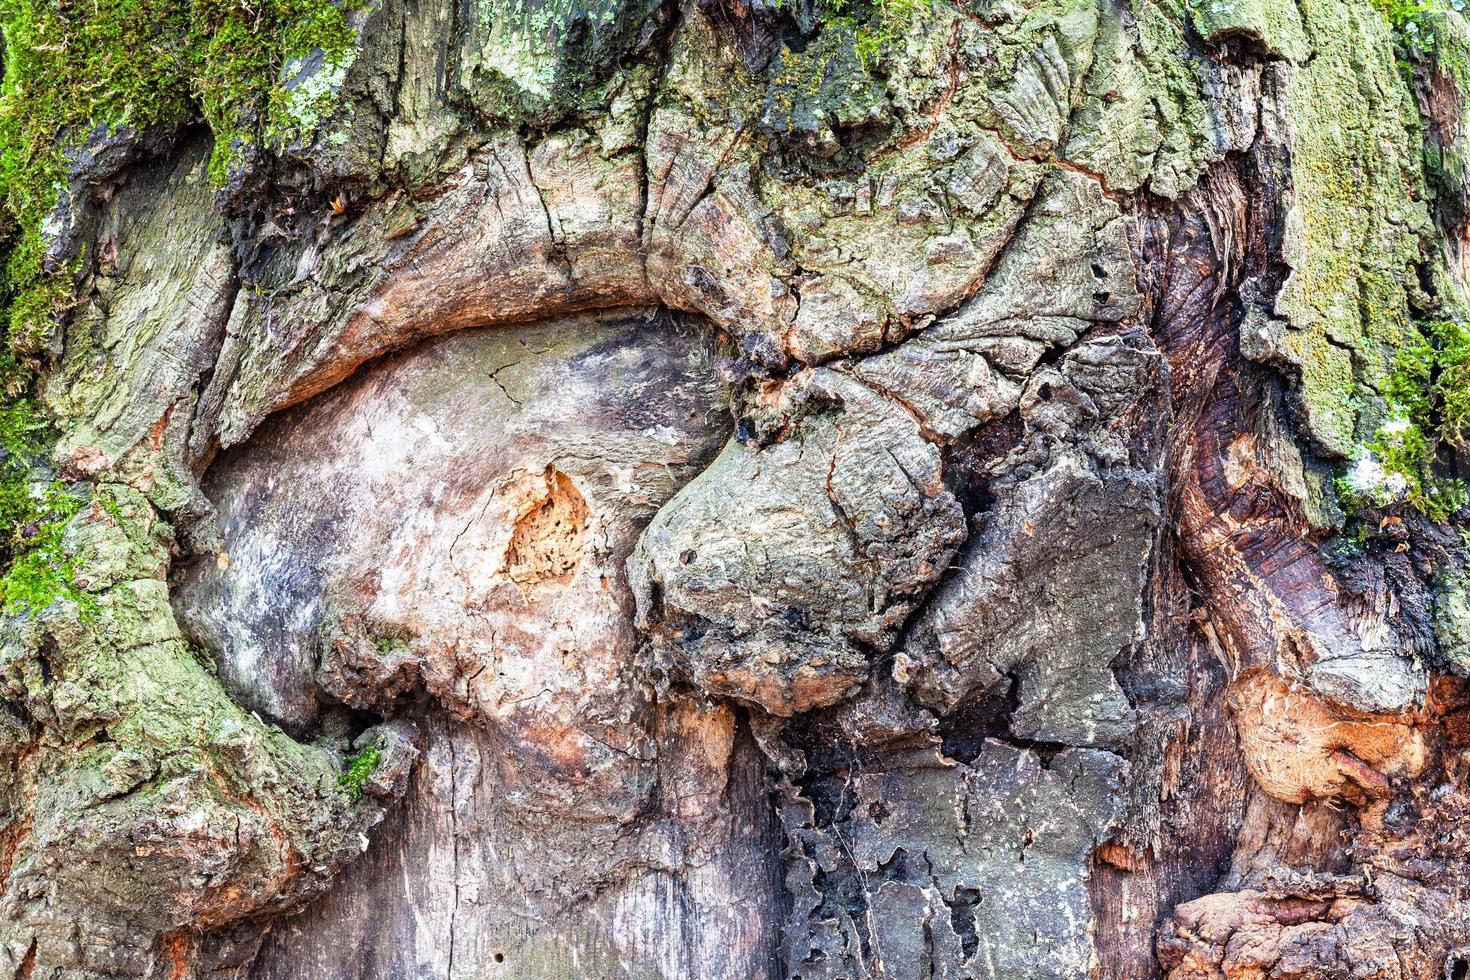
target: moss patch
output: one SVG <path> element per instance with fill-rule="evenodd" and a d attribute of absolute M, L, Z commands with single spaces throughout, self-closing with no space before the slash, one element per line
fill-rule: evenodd
<path fill-rule="evenodd" d="M 49 427 L 27 399 L 0 407 L 0 545 L 0 555 L 7 570 L 0 578 L 0 611 L 8 615 L 39 613 L 61 597 L 77 602 L 86 613 L 92 609 L 90 598 L 77 589 L 74 582 L 74 559 L 63 550 L 63 531 L 81 507 L 81 499 L 56 477 L 48 477 L 44 465 L 52 441 Z"/>
<path fill-rule="evenodd" d="M 826 0 L 822 8 L 821 19 L 824 30 L 833 30 L 851 35 L 853 52 L 862 63 L 870 64 L 896 49 L 915 26 L 928 18 L 931 12 L 931 0 Z"/>
<path fill-rule="evenodd" d="M 1300 378 L 1299 393 L 1308 436 L 1321 456 L 1350 459 L 1381 418 L 1376 410 L 1397 352 L 1421 340 L 1411 318 L 1410 302 L 1417 294 L 1417 271 L 1433 233 L 1421 168 L 1422 144 L 1417 106 L 1394 61 L 1395 46 L 1390 29 L 1374 10 L 1335 0 L 1303 7 L 1307 32 L 1318 56 L 1291 73 L 1285 97 L 1291 136 L 1289 211 L 1284 225 L 1283 260 L 1292 269 L 1276 300 L 1275 310 L 1290 326 L 1284 331 L 1267 330 L 1242 340 L 1253 345 L 1248 355 L 1291 366 Z"/>
<path fill-rule="evenodd" d="M 361 798 L 364 786 L 369 780 L 381 761 L 382 753 L 378 747 L 370 747 L 360 751 L 349 759 L 339 778 L 339 783 L 353 801 Z"/>
<path fill-rule="evenodd" d="M 215 132 L 211 175 L 221 180 L 242 146 L 281 136 L 315 122 L 336 94 L 310 82 L 315 75 L 343 70 L 356 48 L 348 19 L 352 6 L 317 0 L 0 0 L 0 26 L 5 42 L 4 77 L 0 89 L 0 183 L 4 204 L 6 325 L 11 345 L 23 353 L 38 350 L 69 302 L 74 265 L 47 258 L 45 223 L 66 191 L 68 173 L 63 147 L 78 145 L 96 132 L 178 125 L 203 117 Z M 321 60 L 312 73 L 304 71 L 307 57 Z"/>
<path fill-rule="evenodd" d="M 1428 52 L 1435 46 L 1435 35 L 1434 22 L 1437 15 L 1451 10 L 1460 11 L 1463 7 L 1462 0 L 1373 0 L 1373 4 L 1387 19 L 1401 42 L 1415 51 Z"/>
<path fill-rule="evenodd" d="M 1350 507 L 1385 507 L 1403 501 L 1434 520 L 1444 522 L 1470 501 L 1464 481 L 1441 474 L 1440 451 L 1445 444 L 1464 446 L 1470 434 L 1470 325 L 1452 321 L 1437 321 L 1418 324 L 1428 339 L 1402 347 L 1384 388 L 1390 416 L 1362 446 L 1350 471 L 1338 482 L 1341 495 Z"/>
<path fill-rule="evenodd" d="M 65 229 L 72 188 L 68 150 L 130 128 L 135 132 L 205 120 L 215 133 L 211 177 L 221 182 L 244 146 L 305 135 L 334 103 L 341 79 L 355 52 L 355 34 L 348 20 L 357 0 L 341 5 L 319 0 L 0 0 L 0 28 L 4 41 L 3 79 L 0 83 L 0 326 L 7 342 L 0 349 L 0 554 L 8 570 L 0 581 L 0 610 L 39 612 L 60 595 L 84 601 L 72 584 L 73 568 L 62 547 L 62 531 L 81 506 L 79 498 L 44 469 L 54 441 L 41 414 L 23 394 L 33 385 L 33 368 L 16 362 L 43 352 L 73 303 L 74 282 L 82 264 L 75 250 L 53 248 Z"/>

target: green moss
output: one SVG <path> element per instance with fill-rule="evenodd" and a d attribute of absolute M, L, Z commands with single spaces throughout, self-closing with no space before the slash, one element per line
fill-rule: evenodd
<path fill-rule="evenodd" d="M 1412 50 L 1420 52 L 1429 52 L 1435 45 L 1434 19 L 1436 15 L 1451 10 L 1460 10 L 1463 6 L 1462 0 L 1373 0 L 1373 5 L 1387 18 L 1399 41 Z"/>
<path fill-rule="evenodd" d="M 771 131 L 789 136 L 799 135 L 812 139 L 831 125 L 840 125 L 867 118 L 883 105 L 883 89 L 860 59 L 856 49 L 861 43 L 850 24 L 830 24 L 800 53 L 787 49 L 772 63 L 761 122 Z"/>
<path fill-rule="evenodd" d="M 910 31 L 931 13 L 931 0 L 825 0 L 821 14 L 821 20 L 824 31 L 838 31 L 850 34 L 854 53 L 864 65 L 872 64 L 886 54 L 897 49 Z"/>
<path fill-rule="evenodd" d="M 1436 441 L 1418 426 L 1397 418 L 1382 427 L 1366 445 L 1367 458 L 1381 468 L 1384 478 L 1375 483 L 1349 478 L 1340 487 L 1344 492 L 1344 500 L 1350 507 L 1387 506 L 1401 500 L 1433 520 L 1443 523 L 1470 501 L 1463 481 L 1440 475 L 1437 466 Z"/>
<path fill-rule="evenodd" d="M 95 606 L 86 594 L 77 589 L 74 580 L 75 567 L 73 559 L 62 549 L 62 535 L 69 520 L 79 509 L 78 499 L 59 484 L 51 484 L 41 496 L 37 508 L 44 513 L 38 521 L 23 527 L 18 542 L 19 552 L 0 582 L 0 606 L 6 614 L 35 614 L 47 608 L 58 598 L 66 598 L 76 602 L 90 615 Z"/>
<path fill-rule="evenodd" d="M 1421 166 L 1423 152 L 1417 103 L 1395 64 L 1395 39 L 1385 19 L 1368 6 L 1333 0 L 1300 7 L 1316 56 L 1289 73 L 1284 102 L 1291 134 L 1291 230 L 1283 242 L 1283 260 L 1292 270 L 1278 294 L 1273 313 L 1286 323 L 1242 340 L 1251 344 L 1250 356 L 1291 366 L 1298 377 L 1306 434 L 1322 456 L 1352 458 L 1376 422 L 1377 397 L 1382 394 L 1397 351 L 1420 339 L 1411 318 L 1411 298 L 1419 305 L 1417 268 L 1434 233 Z"/>
<path fill-rule="evenodd" d="M 1437 321 L 1426 326 L 1434 345 L 1434 362 L 1432 378 L 1431 412 L 1435 415 L 1440 438 L 1463 446 L 1470 438 L 1470 325 L 1453 321 Z"/>
<path fill-rule="evenodd" d="M 1470 324 L 1449 320 L 1418 322 L 1423 338 L 1400 349 L 1384 392 L 1394 412 L 1411 420 L 1440 441 L 1463 445 L 1470 439 Z"/>
<path fill-rule="evenodd" d="M 1434 520 L 1444 522 L 1470 501 L 1470 495 L 1463 481 L 1442 475 L 1439 457 L 1442 444 L 1464 445 L 1470 434 L 1470 325 L 1452 321 L 1418 323 L 1424 337 L 1401 347 L 1383 390 L 1391 416 L 1362 447 L 1352 473 L 1339 481 L 1339 493 L 1350 507 L 1384 507 L 1401 500 Z"/>
<path fill-rule="evenodd" d="M 360 751 L 348 760 L 346 766 L 339 776 L 339 783 L 353 801 L 361 798 L 364 786 L 381 761 L 382 753 L 378 747 L 370 747 Z"/>
<path fill-rule="evenodd" d="M 0 610 L 9 615 L 39 613 L 59 598 L 70 598 L 88 612 L 93 607 L 90 599 L 74 585 L 74 559 L 63 550 L 62 536 L 68 522 L 81 509 L 82 500 L 58 479 L 46 476 L 45 463 L 51 443 L 51 429 L 28 400 L 20 400 L 0 407 L 0 511 L 0 552 L 7 570 L 0 578 Z"/>
<path fill-rule="evenodd" d="M 74 566 L 62 547 L 63 530 L 82 505 L 79 498 L 45 469 L 54 440 L 32 402 L 22 397 L 33 384 L 32 367 L 16 363 L 46 351 L 72 304 L 82 256 L 47 255 L 69 178 L 68 150 L 107 132 L 207 121 L 215 135 L 212 177 L 222 181 L 242 146 L 303 135 L 331 107 L 356 40 L 347 18 L 356 0 L 340 5 L 321 0 L 0 0 L 0 29 L 4 42 L 3 78 L 0 82 L 0 328 L 6 337 L 0 355 L 0 555 L 7 570 L 0 580 L 0 611 L 37 613 L 62 596 L 89 608 L 89 598 L 73 586 Z M 303 58 L 318 52 L 310 72 Z"/>
<path fill-rule="evenodd" d="M 315 121 L 330 95 L 283 77 L 283 67 L 313 51 L 323 51 L 324 71 L 339 69 L 352 55 L 354 35 L 346 17 L 352 8 L 319 0 L 0 0 L 0 26 L 5 42 L 4 77 L 0 87 L 0 180 L 8 243 L 3 278 L 6 328 L 11 345 L 21 354 L 39 351 L 70 302 L 75 264 L 47 261 L 43 226 L 65 188 L 68 174 L 63 148 L 83 142 L 97 130 L 177 126 L 203 117 L 215 132 L 214 178 L 222 179 L 243 145 L 294 133 L 302 121 Z"/>

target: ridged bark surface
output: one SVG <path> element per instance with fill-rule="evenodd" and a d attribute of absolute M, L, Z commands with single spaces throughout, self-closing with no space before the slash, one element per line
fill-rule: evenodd
<path fill-rule="evenodd" d="M 74 591 L 6 616 L 0 638 L 0 977 L 345 978 L 1462 978 L 1470 971 L 1470 556 L 1454 341 L 1465 333 L 1470 25 L 1455 11 L 1383 12 L 1363 0 L 996 0 L 833 6 L 801 0 L 381 0 L 350 8 L 350 49 L 290 63 L 295 125 L 221 154 L 207 125 L 62 134 L 69 171 L 45 230 L 48 254 L 74 257 L 76 298 L 38 358 L 58 477 L 85 501 L 62 538 Z"/>

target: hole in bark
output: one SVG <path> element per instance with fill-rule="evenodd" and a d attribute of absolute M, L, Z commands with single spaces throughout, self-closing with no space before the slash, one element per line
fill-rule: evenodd
<path fill-rule="evenodd" d="M 1037 392 L 1038 398 L 1043 401 L 1050 401 L 1054 395 L 1050 384 L 1043 384 L 1038 387 Z"/>
<path fill-rule="evenodd" d="M 1463 956 L 1452 956 L 1450 960 L 1446 965 L 1446 977 L 1450 980 L 1467 980 L 1470 976 L 1470 958 Z"/>
<path fill-rule="evenodd" d="M 815 826 L 825 829 L 848 819 L 858 802 L 845 772 L 825 773 L 812 772 L 798 778 L 796 782 L 801 792 L 813 805 Z"/>
<path fill-rule="evenodd" d="M 821 901 L 810 917 L 815 921 L 840 921 L 845 917 L 851 921 L 856 930 L 862 956 L 868 960 L 873 954 L 868 915 L 869 911 L 867 875 L 860 874 L 849 855 L 844 854 L 839 857 L 838 866 L 829 872 L 819 869 L 813 879 L 813 885 L 821 895 Z"/>
<path fill-rule="evenodd" d="M 493 959 L 497 964 L 505 962 L 505 955 L 501 952 L 498 951 L 493 954 Z"/>
<path fill-rule="evenodd" d="M 980 892 L 975 889 L 956 887 L 950 907 L 951 926 L 960 939 L 963 953 L 967 960 L 974 956 L 978 948 L 978 935 L 976 919 L 976 909 L 980 901 Z"/>
<path fill-rule="evenodd" d="M 1090 269 L 1095 278 L 1102 279 L 1106 278 L 1107 274 L 1104 268 L 1098 263 L 1091 263 Z"/>
<path fill-rule="evenodd" d="M 536 584 L 549 581 L 564 582 L 571 580 L 582 554 L 590 512 L 583 497 L 566 475 L 554 468 L 548 468 L 546 475 L 546 496 L 518 519 L 506 553 L 505 566 L 508 577 L 520 584 Z"/>
<path fill-rule="evenodd" d="M 1005 456 L 1022 437 L 1023 427 L 1018 411 L 984 425 L 972 435 L 956 443 L 946 454 L 944 477 L 946 484 L 959 501 L 967 518 L 988 510 L 993 502 L 987 475 L 988 464 Z"/>
<path fill-rule="evenodd" d="M 948 757 L 962 761 L 970 761 L 977 757 L 986 738 L 1010 740 L 1010 714 L 1018 705 L 1018 694 L 1014 678 L 1007 676 L 1004 681 L 954 712 L 941 726 L 942 751 Z"/>
<path fill-rule="evenodd" d="M 1011 728 L 1011 718 L 1020 705 L 1020 678 L 1014 673 L 1010 673 L 994 686 L 960 705 L 940 722 L 941 751 L 949 758 L 968 764 L 978 758 L 986 739 L 993 739 L 1034 752 L 1046 766 L 1056 754 L 1067 747 L 1061 743 L 1038 740 L 1018 735 Z"/>

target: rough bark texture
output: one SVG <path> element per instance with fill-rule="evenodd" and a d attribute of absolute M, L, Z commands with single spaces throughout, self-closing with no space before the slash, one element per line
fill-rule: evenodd
<path fill-rule="evenodd" d="M 1410 47 L 1367 1 L 965 0 L 854 9 L 767 0 L 375 0 L 353 14 L 358 50 L 344 74 L 307 62 L 292 83 L 338 90 L 337 108 L 291 137 L 238 154 L 225 187 L 210 183 L 207 129 L 94 135 L 77 146 L 49 243 L 81 258 L 78 303 L 52 341 L 41 389 L 61 431 L 54 464 L 89 500 L 64 538 L 85 595 L 7 617 L 0 642 L 0 976 L 20 980 L 93 977 L 1236 978 L 1464 978 L 1470 970 L 1470 648 L 1464 516 L 1435 522 L 1402 501 L 1349 502 L 1333 482 L 1390 418 L 1394 370 L 1425 321 L 1466 315 L 1470 27 L 1457 13 L 1423 14 L 1434 43 Z M 1436 465 L 1470 469 L 1452 444 Z"/>

